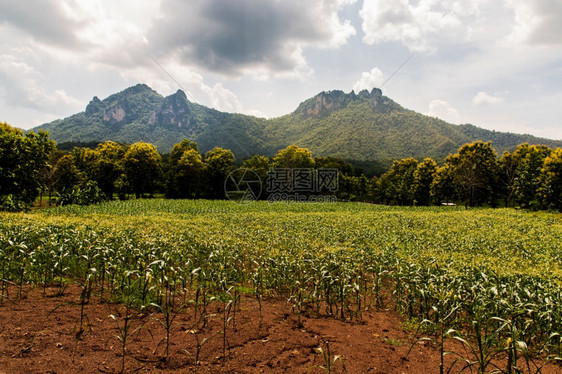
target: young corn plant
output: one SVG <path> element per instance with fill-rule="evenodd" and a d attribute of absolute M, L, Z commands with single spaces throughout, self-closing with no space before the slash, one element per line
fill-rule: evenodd
<path fill-rule="evenodd" d="M 263 267 L 263 263 L 261 259 L 257 260 L 252 260 L 255 268 L 252 274 L 253 293 L 258 303 L 259 319 L 259 328 L 261 331 L 263 318 L 262 313 L 262 302 L 264 291 Z"/>
<path fill-rule="evenodd" d="M 127 343 L 130 338 L 142 328 L 144 328 L 142 324 L 138 326 L 134 327 L 135 315 L 132 310 L 128 307 L 126 307 L 124 315 L 120 319 L 120 317 L 113 314 L 112 313 L 109 317 L 115 321 L 118 328 L 118 333 L 115 337 L 117 338 L 120 343 L 121 347 L 121 368 L 119 373 L 125 373 L 126 365 L 127 347 Z"/>
<path fill-rule="evenodd" d="M 229 349 L 229 344 L 227 336 L 228 326 L 232 321 L 233 317 L 231 315 L 235 301 L 235 300 L 231 292 L 233 290 L 233 286 L 227 290 L 223 292 L 219 295 L 218 299 L 222 304 L 222 319 L 221 317 L 222 325 L 222 337 L 223 361 L 226 361 L 227 355 L 227 349 Z"/>
<path fill-rule="evenodd" d="M 192 357 L 193 357 L 195 368 L 194 372 L 197 374 L 200 363 L 201 352 L 205 344 L 220 333 L 220 331 L 216 333 L 206 337 L 202 339 L 200 337 L 201 331 L 192 329 L 186 331 L 186 334 L 190 334 L 194 335 L 196 341 L 195 352 L 196 353 L 192 353 L 186 349 L 182 350 L 185 352 Z"/>
<path fill-rule="evenodd" d="M 342 356 L 338 355 L 333 355 L 330 349 L 329 341 L 325 341 L 323 344 L 323 347 L 319 347 L 315 348 L 315 353 L 321 355 L 323 363 L 320 365 L 313 365 L 307 370 L 307 374 L 311 370 L 317 368 L 322 370 L 328 374 L 336 373 L 337 367 L 336 368 L 338 361 L 341 365 L 341 369 L 340 373 L 347 373 L 344 360 Z"/>
<path fill-rule="evenodd" d="M 109 314 L 109 317 L 115 321 L 119 333 L 114 337 L 120 342 L 121 350 L 121 366 L 120 373 L 124 373 L 126 368 L 127 344 L 130 338 L 141 330 L 145 328 L 145 323 L 142 319 L 143 315 L 138 313 L 132 306 L 138 304 L 138 285 L 139 281 L 138 277 L 133 279 L 129 279 L 127 282 L 123 282 L 121 300 L 123 310 L 124 309 L 123 313 L 118 313 L 118 308 L 116 313 Z M 126 270 L 124 273 L 127 277 L 132 278 L 134 273 Z M 107 307 L 111 309 L 109 303 Z M 144 309 L 143 305 L 140 309 Z"/>
<path fill-rule="evenodd" d="M 91 295 L 92 287 L 92 283 L 93 273 L 91 273 L 86 276 L 85 282 L 80 282 L 82 289 L 80 296 L 79 302 L 80 306 L 80 315 L 78 325 L 78 329 L 75 334 L 77 340 L 80 340 L 82 336 L 85 331 L 85 327 L 89 327 L 89 321 L 88 317 L 85 313 L 85 306 L 89 303 Z"/>
<path fill-rule="evenodd" d="M 169 358 L 170 350 L 170 337 L 174 327 L 175 320 L 178 316 L 185 308 L 185 304 L 178 307 L 173 307 L 169 291 L 167 291 L 164 300 L 164 304 L 160 305 L 153 303 L 149 304 L 158 310 L 162 314 L 162 318 L 153 318 L 164 328 L 165 332 L 165 336 L 161 339 L 156 348 L 155 353 L 164 341 L 164 354 L 162 358 L 164 362 L 168 362 Z"/>
<path fill-rule="evenodd" d="M 432 332 L 437 336 L 433 338 L 427 337 L 419 339 L 433 342 L 439 347 L 440 357 L 439 374 L 445 374 L 445 365 L 444 360 L 445 356 L 454 352 L 444 350 L 446 341 L 455 335 L 456 331 L 452 328 L 457 322 L 457 316 L 461 306 L 458 295 L 454 292 L 455 283 L 450 281 L 448 277 L 438 274 L 431 274 L 420 287 L 419 293 L 420 303 L 423 307 L 430 305 L 428 313 L 423 310 L 421 314 L 427 316 L 419 325 L 415 335 L 423 328 Z M 447 374 L 454 368 L 455 362 L 453 365 L 447 369 Z M 415 343 L 410 348 L 408 354 L 410 353 Z M 447 285 L 453 289 L 447 290 Z"/>
<path fill-rule="evenodd" d="M 475 368 L 478 374 L 486 373 L 489 367 L 493 367 L 498 370 L 501 370 L 494 361 L 504 351 L 504 347 L 498 347 L 498 342 L 500 335 L 508 325 L 506 322 L 499 321 L 494 317 L 484 320 L 477 317 L 471 323 L 471 339 L 475 339 L 472 343 L 468 340 L 458 335 L 453 336 L 454 339 L 460 342 L 470 351 L 470 357 L 464 357 L 457 353 L 465 364 L 462 370 Z"/>

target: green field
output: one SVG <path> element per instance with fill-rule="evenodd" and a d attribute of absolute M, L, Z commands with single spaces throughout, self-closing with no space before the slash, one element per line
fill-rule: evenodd
<path fill-rule="evenodd" d="M 76 282 L 136 307 L 155 305 L 172 308 L 175 295 L 188 295 L 195 309 L 205 313 L 205 306 L 212 300 L 236 302 L 238 294 L 244 293 L 256 298 L 275 297 L 286 299 L 296 314 L 304 312 L 346 319 L 360 319 L 364 309 L 383 306 L 395 308 L 413 321 L 424 321 L 424 330 L 436 334 L 438 342 L 446 338 L 463 339 L 481 353 L 487 346 L 473 342 L 489 342 L 492 349 L 514 355 L 549 357 L 560 356 L 560 333 L 562 329 L 562 215 L 546 213 L 533 213 L 509 209 L 464 209 L 453 207 L 414 208 L 392 207 L 355 203 L 298 204 L 257 202 L 246 204 L 222 201 L 155 200 L 112 202 L 87 207 L 69 206 L 27 213 L 0 213 L 0 245 L 2 297 L 16 298 L 14 289 L 28 283 L 36 285 Z"/>

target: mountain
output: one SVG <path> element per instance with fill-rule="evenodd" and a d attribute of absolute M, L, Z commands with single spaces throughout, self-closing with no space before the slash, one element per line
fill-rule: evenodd
<path fill-rule="evenodd" d="M 431 157 L 440 160 L 449 154 L 456 152 L 461 145 L 475 140 L 492 141 L 493 146 L 500 155 L 504 151 L 513 149 L 521 143 L 544 144 L 553 147 L 562 147 L 562 141 L 539 138 L 533 136 L 491 131 L 471 125 L 456 125 L 406 109 L 382 94 L 381 90 L 375 88 L 370 92 L 364 90 L 357 94 L 338 91 L 323 92 L 305 101 L 291 114 L 271 120 L 267 128 L 273 142 L 274 148 L 293 143 L 310 148 L 314 154 L 329 155 L 357 161 L 376 160 L 387 164 L 393 160 L 411 156 L 416 158 Z"/>
<path fill-rule="evenodd" d="M 246 150 L 257 153 L 265 153 L 261 144 L 261 130 L 265 121 L 254 117 L 222 112 L 188 101 L 184 92 L 180 90 L 165 98 L 144 84 L 139 84 L 102 100 L 95 96 L 86 107 L 85 111 L 60 120 L 45 124 L 33 129 L 34 132 L 43 129 L 49 131 L 50 137 L 58 143 L 69 142 L 86 142 L 112 140 L 125 143 L 133 143 L 139 141 L 145 141 L 156 145 L 161 152 L 169 152 L 174 144 L 185 138 L 195 140 L 203 152 L 218 146 L 230 149 L 240 157 L 251 156 Z"/>
<path fill-rule="evenodd" d="M 387 97 L 379 90 L 346 93 L 338 90 L 323 92 L 301 103 L 294 112 L 274 119 L 265 119 L 239 114 L 221 112 L 189 101 L 183 91 L 179 91 L 165 98 L 144 84 L 139 84 L 101 100 L 95 96 L 83 112 L 39 126 L 34 131 L 41 129 L 48 130 L 52 139 L 58 142 L 86 142 L 112 140 L 125 143 L 144 141 L 155 144 L 161 152 L 169 152 L 174 144 L 185 138 L 195 141 L 203 153 L 216 146 L 231 149 L 238 158 L 245 158 L 257 153 L 271 156 L 281 149 L 291 144 L 309 148 L 315 156 L 334 156 L 357 161 L 378 161 L 382 168 L 390 164 L 392 160 L 411 156 L 416 158 L 431 157 L 439 160 L 456 151 L 463 144 L 477 140 L 491 141 L 498 153 L 515 148 L 520 143 L 545 144 L 551 147 L 562 147 L 562 141 L 539 138 L 533 136 L 491 131 L 471 125 L 456 125 L 406 109 Z"/>

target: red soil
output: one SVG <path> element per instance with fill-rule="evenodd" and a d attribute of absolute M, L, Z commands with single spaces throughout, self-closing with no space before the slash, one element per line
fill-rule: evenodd
<path fill-rule="evenodd" d="M 257 302 L 250 297 L 243 298 L 236 315 L 236 327 L 231 320 L 226 332 L 227 342 L 226 357 L 223 356 L 222 316 L 217 304 L 209 313 L 215 313 L 204 330 L 192 329 L 194 311 L 192 307 L 175 318 L 170 339 L 169 360 L 164 360 L 165 330 L 157 319 L 162 317 L 160 313 L 136 314 L 132 321 L 132 330 L 139 328 L 126 343 L 125 372 L 182 373 L 327 373 L 326 363 L 317 348 L 327 349 L 325 342 L 329 342 L 331 357 L 340 356 L 343 360 L 336 360 L 331 373 L 365 373 L 439 373 L 440 354 L 437 348 L 429 342 L 417 342 L 404 331 L 401 318 L 391 310 L 371 310 L 364 313 L 360 322 L 343 321 L 330 317 L 303 317 L 299 326 L 297 316 L 284 301 L 268 300 L 263 302 L 263 318 L 260 326 Z M 76 287 L 69 287 L 62 296 L 53 296 L 59 289 L 48 288 L 45 297 L 42 289 L 28 289 L 24 297 L 16 301 L 4 300 L 0 305 L 0 373 L 117 373 L 122 369 L 122 349 L 117 322 L 110 315 L 115 315 L 122 327 L 125 310 L 121 305 L 105 303 L 94 297 L 85 308 L 88 326 L 78 340 L 75 333 L 79 328 L 80 307 L 78 303 L 81 291 Z M 195 363 L 196 341 L 206 339 L 200 350 L 199 364 Z M 544 373 L 562 372 L 558 366 L 550 366 Z M 447 355 L 446 368 L 451 365 L 453 358 Z M 452 372 L 457 372 L 463 367 L 458 363 Z M 497 364 L 505 367 L 504 361 Z"/>

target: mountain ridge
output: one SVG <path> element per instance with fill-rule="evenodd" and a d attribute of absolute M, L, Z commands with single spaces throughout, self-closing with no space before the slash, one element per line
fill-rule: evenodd
<path fill-rule="evenodd" d="M 127 143 L 145 141 L 155 144 L 161 152 L 169 152 L 173 145 L 186 138 L 196 142 L 203 153 L 216 146 L 231 149 L 238 158 L 245 158 L 255 154 L 271 155 L 291 144 L 309 148 L 317 156 L 331 156 L 360 161 L 377 161 L 389 164 L 392 160 L 406 157 L 442 159 L 466 143 L 476 140 L 491 141 L 498 153 L 512 149 L 521 143 L 544 144 L 553 147 L 562 147 L 562 141 L 535 137 L 531 135 L 499 132 L 484 129 L 470 124 L 454 125 L 434 117 L 430 117 L 405 108 L 384 95 L 379 88 L 347 93 L 341 90 L 323 91 L 304 101 L 291 113 L 272 119 L 260 118 L 243 114 L 222 112 L 190 101 L 182 90 L 177 90 L 174 94 L 164 97 L 145 84 L 138 84 L 101 100 L 95 95 L 82 112 L 36 127 L 34 131 L 41 129 L 49 131 L 52 139 L 60 143 L 72 141 L 86 142 L 111 140 Z"/>

